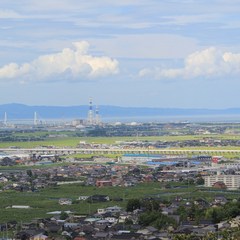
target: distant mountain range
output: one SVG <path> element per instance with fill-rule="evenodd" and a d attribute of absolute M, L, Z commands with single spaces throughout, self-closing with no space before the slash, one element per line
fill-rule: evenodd
<path fill-rule="evenodd" d="M 166 116 L 200 116 L 207 115 L 211 116 L 218 115 L 240 115 L 240 108 L 218 109 L 193 109 L 171 108 L 158 108 L 136 107 L 130 107 L 108 106 L 99 106 L 99 113 L 102 118 L 124 118 L 143 117 Z M 13 103 L 11 104 L 6 104 L 0 105 L 0 121 L 4 118 L 4 114 L 6 111 L 8 119 L 34 119 L 34 112 L 36 112 L 40 119 L 72 119 L 76 118 L 81 119 L 86 119 L 89 107 L 88 105 L 76 106 L 30 106 L 22 104 Z"/>

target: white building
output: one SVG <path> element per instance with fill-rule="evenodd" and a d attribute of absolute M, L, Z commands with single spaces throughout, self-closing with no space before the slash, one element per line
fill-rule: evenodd
<path fill-rule="evenodd" d="M 205 176 L 204 178 L 205 182 L 205 187 L 211 187 L 217 182 L 222 182 L 226 185 L 228 189 L 232 190 L 239 189 L 240 187 L 240 175 L 213 175 L 209 176 Z"/>
<path fill-rule="evenodd" d="M 155 159 L 159 159 L 162 158 L 162 155 L 158 155 L 146 154 L 124 154 L 122 157 L 122 162 L 140 163 L 142 163 L 147 161 L 151 161 Z"/>

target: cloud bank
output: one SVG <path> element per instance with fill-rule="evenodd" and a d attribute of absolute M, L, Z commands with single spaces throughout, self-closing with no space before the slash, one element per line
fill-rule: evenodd
<path fill-rule="evenodd" d="M 231 52 L 224 52 L 213 47 L 201 51 L 195 52 L 191 54 L 187 57 L 184 62 L 184 66 L 181 68 L 147 68 L 142 69 L 139 73 L 139 77 L 153 77 L 157 79 L 166 79 L 181 78 L 188 79 L 201 77 L 206 78 L 219 77 L 239 75 L 240 73 L 240 54 L 236 54 Z"/>
<path fill-rule="evenodd" d="M 57 77 L 71 80 L 92 79 L 103 77 L 114 74 L 118 74 L 118 61 L 105 56 L 98 57 L 89 55 L 88 52 L 89 45 L 88 42 L 82 41 L 73 43 L 74 48 L 65 48 L 60 52 L 53 54 L 39 56 L 38 58 L 29 63 L 25 63 L 21 64 L 13 63 L 8 64 L 0 68 L 0 80 L 12 79 L 16 80 L 17 78 L 20 82 L 24 82 L 40 80 L 50 80 Z"/>

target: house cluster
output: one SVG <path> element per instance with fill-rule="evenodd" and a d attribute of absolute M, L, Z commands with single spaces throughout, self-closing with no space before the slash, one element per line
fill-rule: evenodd
<path fill-rule="evenodd" d="M 173 141 L 127 141 L 117 142 L 117 146 L 120 148 L 126 149 L 143 148 L 150 148 L 148 149 L 154 148 L 152 149 L 159 148 L 173 148 L 194 147 L 211 147 L 232 146 L 240 146 L 240 142 L 239 140 L 231 139 L 218 139 L 207 137 L 206 138 L 200 139 L 191 140 Z"/>
<path fill-rule="evenodd" d="M 98 163 L 94 164 L 79 164 L 74 162 L 64 166 L 56 166 L 48 168 L 36 168 L 31 170 L 7 171 L 2 171 L 0 174 L 0 182 L 3 190 L 32 191 L 50 186 L 59 185 L 65 183 L 81 183 L 84 185 L 100 187 L 113 186 L 122 186 L 126 187 L 133 186 L 139 183 L 148 182 L 180 182 L 185 181 L 202 185 L 205 181 L 205 187 L 212 187 L 228 189 L 232 190 L 239 189 L 240 185 L 240 163 L 216 163 L 213 167 L 209 166 L 205 167 L 201 165 L 197 167 L 192 167 L 191 162 L 183 160 L 171 165 L 156 164 L 154 167 L 148 166 L 143 167 L 136 164 L 128 164 L 122 165 L 111 162 L 106 162 L 110 164 L 102 164 Z M 205 164 L 211 162 L 212 156 L 198 156 L 191 159 Z M 166 159 L 156 155 L 152 161 L 156 163 L 161 160 L 166 161 L 174 160 L 177 157 L 170 159 L 171 158 Z M 125 156 L 126 160 L 138 158 L 146 160 L 146 156 L 135 156 Z"/>
<path fill-rule="evenodd" d="M 147 169 L 143 171 L 136 167 L 129 166 L 107 165 L 88 165 L 70 164 L 66 166 L 58 166 L 49 168 L 35 169 L 29 170 L 9 171 L 5 171 L 0 174 L 0 183 L 4 183 L 2 189 L 5 190 L 30 191 L 30 190 L 34 191 L 38 189 L 50 186 L 59 185 L 63 183 L 69 182 L 74 183 L 80 182 L 85 185 L 92 186 L 102 187 L 107 186 L 131 186 L 137 183 L 146 181 L 153 180 L 153 176 L 151 174 L 151 169 Z"/>
<path fill-rule="evenodd" d="M 172 203 L 165 203 L 158 199 L 159 209 L 161 215 L 173 220 L 174 224 L 166 224 L 159 228 L 150 224 L 143 224 L 141 221 L 141 215 L 145 213 L 146 209 L 142 207 L 136 209 L 128 212 L 120 206 L 112 206 L 98 209 L 95 213 L 87 215 L 80 215 L 70 211 L 60 211 L 48 212 L 49 217 L 42 219 L 37 219 L 33 220 L 29 223 L 22 223 L 19 225 L 16 221 L 0 224 L 0 229 L 2 232 L 7 231 L 15 232 L 14 239 L 44 240 L 57 239 L 90 240 L 102 240 L 119 239 L 117 240 L 132 239 L 161 240 L 172 240 L 176 236 L 180 234 L 193 235 L 200 238 L 216 232 L 221 236 L 221 232 L 225 230 L 229 231 L 240 227 L 240 215 L 227 220 L 216 222 L 211 219 L 206 220 L 201 218 L 196 221 L 196 217 L 191 215 L 193 207 L 203 211 L 209 207 L 214 208 L 219 206 L 223 206 L 230 201 L 223 196 L 216 196 L 210 203 L 204 199 L 200 198 L 192 202 L 188 202 L 188 200 L 177 197 Z M 91 198 L 97 201 L 108 201 L 109 197 L 105 195 L 92 195 Z M 185 220 L 180 219 L 182 218 L 179 209 L 184 206 L 186 212 L 190 213 L 189 217 Z M 144 199 L 150 201 L 154 199 Z"/>
<path fill-rule="evenodd" d="M 111 148 L 111 149 L 115 148 L 120 149 L 138 149 L 142 148 L 146 149 L 147 148 L 151 149 L 162 148 L 173 148 L 194 147 L 211 147 L 232 146 L 240 146 L 240 141 L 236 139 L 218 139 L 209 137 L 205 137 L 207 138 L 190 140 L 174 141 L 159 140 L 157 141 L 143 141 L 139 140 L 125 141 L 116 141 L 115 144 L 100 144 L 92 143 L 80 142 L 77 147 L 91 149 L 107 149 Z"/>
<path fill-rule="evenodd" d="M 0 159 L 0 166 L 13 166 L 18 164 L 22 164 L 25 161 L 26 157 L 24 158 L 16 156 L 9 157 L 7 156 Z"/>
<path fill-rule="evenodd" d="M 203 176 L 209 174 L 205 171 L 192 171 L 188 172 L 182 171 L 176 171 L 176 167 L 172 166 L 164 166 L 152 168 L 150 167 L 144 167 L 131 165 L 99 164 L 95 165 L 89 164 L 83 164 L 81 165 L 73 163 L 65 166 L 56 166 L 56 167 L 27 170 L 11 171 L 3 171 L 0 175 L 0 183 L 3 183 L 2 189 L 6 191 L 10 189 L 20 191 L 33 191 L 50 186 L 59 185 L 65 183 L 81 183 L 84 185 L 101 187 L 112 186 L 119 186 L 128 187 L 133 186 L 139 183 L 148 182 L 175 182 L 188 181 L 188 183 L 204 184 L 198 180 L 203 180 Z M 236 185 L 235 177 L 238 180 L 240 175 L 233 175 L 233 182 Z M 227 179 L 229 184 L 229 179 L 232 175 L 229 175 Z"/>

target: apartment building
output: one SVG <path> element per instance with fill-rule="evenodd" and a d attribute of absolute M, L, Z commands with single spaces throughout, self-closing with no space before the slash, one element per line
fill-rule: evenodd
<path fill-rule="evenodd" d="M 240 175 L 213 175 L 209 176 L 205 176 L 204 178 L 205 182 L 205 187 L 211 187 L 217 182 L 223 182 L 226 186 L 227 188 L 231 190 L 235 190 L 240 188 Z"/>

